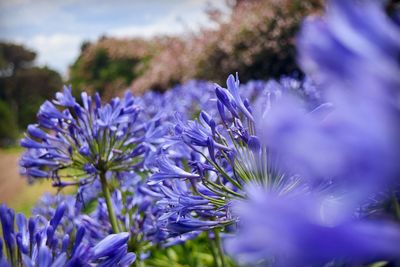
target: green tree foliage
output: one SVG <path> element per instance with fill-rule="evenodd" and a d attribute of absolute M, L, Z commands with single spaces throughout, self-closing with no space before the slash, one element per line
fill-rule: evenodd
<path fill-rule="evenodd" d="M 10 106 L 5 102 L 0 100 L 0 146 L 3 147 L 7 146 L 12 144 L 17 136 L 18 131 L 16 121 L 11 110 Z"/>
<path fill-rule="evenodd" d="M 107 98 L 114 96 L 120 91 L 127 88 L 133 80 L 141 74 L 146 63 L 150 55 L 154 54 L 158 45 L 157 41 L 150 42 L 142 39 L 120 40 L 112 38 L 103 37 L 96 43 L 92 44 L 87 42 L 82 45 L 80 55 L 70 69 L 70 82 L 75 90 L 78 88 L 93 92 L 97 91 Z M 80 91 L 74 91 L 75 96 Z"/>
<path fill-rule="evenodd" d="M 36 57 L 36 53 L 27 49 L 20 45 L 8 43 L 0 43 L 0 70 L 8 70 L 13 71 L 30 65 L 35 58 Z"/>
<path fill-rule="evenodd" d="M 0 43 L 0 103 L 2 103 L 0 107 L 1 111 L 0 132 L 0 145 L 10 144 L 17 136 L 18 129 L 25 129 L 28 124 L 34 121 L 39 107 L 45 100 L 54 96 L 55 92 L 61 89 L 62 85 L 62 79 L 58 73 L 46 67 L 37 67 L 33 66 L 33 62 L 36 56 L 34 52 L 20 45 L 8 43 Z"/>

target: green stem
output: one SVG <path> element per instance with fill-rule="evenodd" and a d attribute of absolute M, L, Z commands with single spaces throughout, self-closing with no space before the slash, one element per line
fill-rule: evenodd
<path fill-rule="evenodd" d="M 139 255 L 136 255 L 137 257 L 135 261 L 132 265 L 134 267 L 141 267 L 141 263 L 139 259 L 138 260 Z"/>
<path fill-rule="evenodd" d="M 397 219 L 400 219 L 400 205 L 395 194 L 394 193 L 392 199 L 395 215 Z"/>
<path fill-rule="evenodd" d="M 139 252 L 135 252 L 137 257 L 135 261 L 132 265 L 134 267 L 145 267 L 146 265 L 143 260 L 142 262 L 140 259 L 140 254 Z"/>
<path fill-rule="evenodd" d="M 99 176 L 100 176 L 101 186 L 102 184 L 102 190 L 105 198 L 108 211 L 109 217 L 113 232 L 115 233 L 119 233 L 119 229 L 117 221 L 113 207 L 112 203 L 111 198 L 110 192 L 104 172 L 101 172 Z"/>
<path fill-rule="evenodd" d="M 219 256 L 220 258 L 221 266 L 224 267 L 226 266 L 225 261 L 224 254 L 220 237 L 219 231 L 218 227 L 217 229 L 214 229 L 215 239 Z"/>
<path fill-rule="evenodd" d="M 214 261 L 214 265 L 217 267 L 219 267 L 219 260 L 217 255 L 216 248 L 218 246 L 215 241 L 210 238 L 210 236 L 208 236 L 208 238 L 210 241 L 211 245 L 210 247 L 211 253 L 213 257 Z"/>

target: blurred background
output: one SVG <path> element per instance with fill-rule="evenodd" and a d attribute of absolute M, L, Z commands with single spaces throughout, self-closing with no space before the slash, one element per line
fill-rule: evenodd
<path fill-rule="evenodd" d="M 0 0 L 0 203 L 6 203 L 17 210 L 29 214 L 30 207 L 43 192 L 55 190 L 45 181 L 30 187 L 18 173 L 18 158 L 21 151 L 17 143 L 28 124 L 34 123 L 39 106 L 61 89 L 64 84 L 72 86 L 75 95 L 79 95 L 81 91 L 99 92 L 106 100 L 129 89 L 137 95 L 149 90 L 164 91 L 177 84 L 193 79 L 208 80 L 222 84 L 230 73 L 239 72 L 242 83 L 255 78 L 264 80 L 284 75 L 301 75 L 295 59 L 295 37 L 303 17 L 322 11 L 322 0 L 165 0 L 89 0 L 85 1 L 71 0 L 56 1 L 48 0 Z"/>

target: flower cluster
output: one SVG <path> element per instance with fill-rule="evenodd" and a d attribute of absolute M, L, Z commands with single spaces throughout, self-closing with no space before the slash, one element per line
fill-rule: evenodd
<path fill-rule="evenodd" d="M 21 140 L 21 145 L 29 149 L 22 157 L 20 163 L 23 168 L 23 173 L 32 178 L 53 178 L 55 186 L 61 187 L 72 184 L 84 185 L 93 182 L 98 175 L 111 171 L 117 171 L 121 169 L 128 170 L 141 163 L 139 156 L 145 152 L 142 145 L 138 147 L 137 132 L 142 130 L 136 121 L 140 111 L 131 94 L 127 93 L 124 99 L 116 98 L 106 105 L 102 105 L 100 97 L 97 93 L 93 99 L 85 93 L 82 93 L 82 105 L 78 104 L 71 94 L 71 88 L 64 87 L 64 93 L 58 93 L 54 102 L 47 101 L 41 106 L 38 115 L 38 125 L 28 125 L 28 136 Z"/>
<path fill-rule="evenodd" d="M 239 79 L 230 76 L 227 81 L 227 89 L 217 86 L 215 91 L 217 99 L 218 119 L 202 110 L 198 121 L 184 121 L 178 118 L 173 139 L 182 141 L 192 152 L 189 158 L 173 162 L 167 158 L 174 152 L 165 151 L 159 160 L 159 171 L 149 178 L 151 183 L 162 182 L 166 196 L 158 202 L 167 207 L 165 216 L 169 216 L 168 226 L 176 233 L 176 224 L 181 224 L 178 233 L 217 228 L 224 229 L 229 223 L 238 222 L 238 235 L 226 245 L 228 250 L 240 260 L 266 265 L 270 263 L 283 266 L 325 264 L 335 260 L 356 264 L 385 259 L 398 259 L 400 254 L 396 246 L 400 236 L 400 227 L 389 220 L 370 220 L 371 212 L 364 208 L 379 196 L 381 202 L 392 199 L 393 194 L 397 197 L 399 171 L 398 164 L 400 144 L 397 140 L 399 129 L 397 94 L 399 66 L 396 57 L 400 48 L 400 29 L 385 13 L 381 4 L 368 2 L 361 4 L 343 1 L 331 1 L 325 20 L 311 18 L 306 22 L 299 37 L 300 61 L 315 83 L 284 80 L 279 83 L 271 81 L 254 103 L 239 94 Z M 377 19 L 373 24 L 363 21 L 364 11 Z M 293 203 L 299 204 L 303 209 L 300 217 Z M 388 29 L 385 35 L 377 28 Z M 383 62 L 378 69 L 374 62 Z M 342 61 L 352 63 L 341 67 Z M 392 204 L 399 206 L 395 196 Z M 358 243 L 365 245 L 350 249 Z M 263 240 L 257 238 L 262 232 Z M 183 182 L 184 187 L 175 185 Z M 368 49 L 360 49 L 359 44 Z M 379 243 L 374 239 L 380 237 Z"/>
<path fill-rule="evenodd" d="M 285 77 L 279 81 L 271 81 L 267 83 L 259 83 L 253 82 L 241 87 L 238 78 L 231 75 L 227 81 L 227 89 L 217 86 L 215 90 L 216 99 L 214 108 L 200 113 L 199 120 L 185 120 L 178 116 L 173 135 L 169 138 L 175 144 L 165 149 L 158 159 L 158 170 L 149 179 L 149 184 L 158 184 L 164 196 L 158 203 L 165 213 L 161 218 L 165 227 L 173 234 L 177 235 L 190 231 L 196 231 L 207 230 L 231 224 L 235 219 L 231 211 L 232 200 L 246 199 L 245 185 L 249 183 L 255 183 L 266 187 L 277 192 L 286 193 L 303 186 L 296 175 L 280 172 L 278 160 L 272 156 L 266 145 L 261 143 L 257 132 L 256 119 L 253 114 L 252 105 L 262 104 L 262 110 L 269 110 L 271 103 L 284 94 L 292 94 L 301 97 L 304 101 L 309 100 L 310 106 L 318 104 L 318 97 L 312 83 L 308 81 L 301 82 L 291 78 Z M 177 144 L 192 152 L 177 157 L 176 148 Z M 239 95 L 241 91 L 246 92 L 248 97 Z M 244 90 L 253 87 L 253 92 Z M 251 105 L 250 98 L 255 99 Z"/>
<path fill-rule="evenodd" d="M 48 266 L 90 266 L 94 264 L 98 266 L 111 266 L 113 265 L 126 266 L 134 262 L 136 257 L 134 253 L 127 252 L 127 241 L 129 237 L 129 233 L 122 233 L 110 235 L 94 244 L 87 241 L 84 227 L 76 227 L 70 228 L 68 232 L 60 229 L 60 223 L 66 211 L 67 207 L 66 203 L 61 203 L 57 208 L 49 221 L 42 216 L 38 215 L 27 219 L 24 215 L 20 214 L 15 215 L 14 211 L 8 208 L 4 205 L 0 206 L 0 219 L 2 227 L 3 238 L 0 238 L 0 266 Z M 13 228 L 16 222 L 17 229 Z"/>

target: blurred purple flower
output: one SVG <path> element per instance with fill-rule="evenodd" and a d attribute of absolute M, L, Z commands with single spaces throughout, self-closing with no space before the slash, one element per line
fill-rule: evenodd
<path fill-rule="evenodd" d="M 280 196 L 259 188 L 253 187 L 248 190 L 249 200 L 235 203 L 234 209 L 240 219 L 238 232 L 236 236 L 226 241 L 227 251 L 240 262 L 257 263 L 261 266 L 270 266 L 271 262 L 275 266 L 306 266 L 315 265 L 319 266 L 336 260 L 340 262 L 358 264 L 381 260 L 394 260 L 400 258 L 400 251 L 398 247 L 400 240 L 400 226 L 390 222 L 352 219 L 336 223 L 336 210 L 341 208 L 339 203 L 328 197 L 317 195 L 296 194 L 288 196 Z"/>
<path fill-rule="evenodd" d="M 227 248 L 233 256 L 253 264 L 287 266 L 304 266 L 330 264 L 364 264 L 379 260 L 400 260 L 400 226 L 387 220 L 373 220 L 358 212 L 360 207 L 378 195 L 386 194 L 387 199 L 398 189 L 399 160 L 400 144 L 398 140 L 399 126 L 398 94 L 400 71 L 397 57 L 400 49 L 399 27 L 386 15 L 381 2 L 333 0 L 329 2 L 326 17 L 309 19 L 304 25 L 299 40 L 300 61 L 305 69 L 316 81 L 321 93 L 322 104 L 316 108 L 308 106 L 292 95 L 285 95 L 275 99 L 273 104 L 257 110 L 256 125 L 260 140 L 279 161 L 286 174 L 299 175 L 307 184 L 304 190 L 284 195 L 269 190 L 252 187 L 247 190 L 249 201 L 235 204 L 239 223 L 238 238 L 228 241 Z"/>
<path fill-rule="evenodd" d="M 362 3 L 337 0 L 330 1 L 326 20 L 320 19 L 309 20 L 304 26 L 299 39 L 300 62 L 304 65 L 306 71 L 316 78 L 323 93 L 323 100 L 333 107 L 322 106 L 315 110 L 310 110 L 292 97 L 284 97 L 278 100 L 270 111 L 258 117 L 258 132 L 263 136 L 260 140 L 268 145 L 274 153 L 278 155 L 287 171 L 299 174 L 305 179 L 314 182 L 333 180 L 336 187 L 340 187 L 344 196 L 358 205 L 375 194 L 385 190 L 396 183 L 395 179 L 399 171 L 397 162 L 400 158 L 400 143 L 397 137 L 400 132 L 398 104 L 393 105 L 393 86 L 400 86 L 400 80 L 379 67 L 385 66 L 400 73 L 399 64 L 395 65 L 394 59 L 400 50 L 400 42 L 395 41 L 400 37 L 400 30 L 384 13 L 382 5 L 378 2 L 366 1 Z M 371 15 L 370 20 L 366 21 L 364 12 Z M 383 36 L 381 31 L 388 31 Z M 375 62 L 380 62 L 378 69 Z"/>

